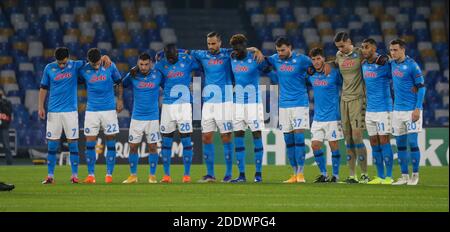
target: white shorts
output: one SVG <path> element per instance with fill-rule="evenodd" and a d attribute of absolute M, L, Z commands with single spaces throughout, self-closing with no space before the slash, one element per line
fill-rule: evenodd
<path fill-rule="evenodd" d="M 247 129 L 247 125 L 252 131 L 259 131 L 264 129 L 264 112 L 262 103 L 240 104 L 235 103 L 234 106 L 233 131 L 244 131 Z"/>
<path fill-rule="evenodd" d="M 313 121 L 311 128 L 312 141 L 319 141 L 323 142 L 325 138 L 328 141 L 335 141 L 340 140 L 344 138 L 343 130 L 341 121 L 335 121 L 323 122 Z"/>
<path fill-rule="evenodd" d="M 119 133 L 118 117 L 117 116 L 116 110 L 111 110 L 109 111 L 86 111 L 85 118 L 84 128 L 84 132 L 85 136 L 97 136 L 101 128 L 103 129 L 105 135 L 111 135 Z"/>
<path fill-rule="evenodd" d="M 159 130 L 159 120 L 137 120 L 131 119 L 130 127 L 129 132 L 129 137 L 128 142 L 131 143 L 140 143 L 145 132 L 145 134 L 147 139 L 147 143 L 151 144 L 152 143 L 156 143 L 160 141 L 161 141 L 161 136 Z"/>
<path fill-rule="evenodd" d="M 72 112 L 50 112 L 47 114 L 46 139 L 60 139 L 63 129 L 67 139 L 79 139 L 78 111 L 74 111 Z"/>
<path fill-rule="evenodd" d="M 366 112 L 365 120 L 367 131 L 369 136 L 383 135 L 387 135 L 392 133 L 392 112 Z"/>
<path fill-rule="evenodd" d="M 202 132 L 204 133 L 217 131 L 217 128 L 219 128 L 220 133 L 227 133 L 232 132 L 233 128 L 232 126 L 233 118 L 233 102 L 225 102 L 223 103 L 204 103 L 202 111 L 202 119 L 201 123 L 202 127 Z"/>
<path fill-rule="evenodd" d="M 309 129 L 309 107 L 293 107 L 291 108 L 279 108 L 279 129 L 286 133 L 299 129 Z"/>
<path fill-rule="evenodd" d="M 392 125 L 393 129 L 392 134 L 396 136 L 404 135 L 406 134 L 413 133 L 417 133 L 422 131 L 422 124 L 423 120 L 422 113 L 422 109 L 420 112 L 420 117 L 418 121 L 414 122 L 412 122 L 411 117 L 413 111 L 393 111 L 393 116 Z"/>
<path fill-rule="evenodd" d="M 161 124 L 160 129 L 161 133 L 166 134 L 174 132 L 177 128 L 177 125 L 180 133 L 192 133 L 193 129 L 192 122 L 192 109 L 190 103 L 185 103 L 181 104 L 162 104 L 161 120 Z"/>

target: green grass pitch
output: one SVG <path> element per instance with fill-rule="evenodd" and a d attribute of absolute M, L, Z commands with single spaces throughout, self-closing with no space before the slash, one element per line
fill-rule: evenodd
<path fill-rule="evenodd" d="M 316 166 L 305 167 L 306 184 L 286 184 L 280 183 L 289 177 L 291 170 L 289 166 L 263 166 L 263 183 L 256 184 L 252 182 L 254 169 L 253 164 L 247 167 L 247 184 L 209 183 L 204 184 L 196 183 L 206 171 L 204 165 L 193 165 L 192 170 L 193 183 L 187 184 L 181 183 L 183 165 L 171 165 L 173 184 L 147 184 L 148 165 L 139 165 L 138 175 L 140 183 L 130 185 L 120 184 L 128 175 L 129 169 L 127 165 L 117 165 L 114 174 L 114 183 L 109 185 L 104 184 L 105 165 L 96 165 L 97 183 L 93 185 L 79 184 L 69 184 L 70 166 L 57 166 L 55 175 L 56 185 L 43 185 L 39 182 L 46 176 L 46 166 L 16 166 L 0 167 L 0 181 L 16 184 L 16 189 L 10 192 L 0 192 L 0 212 L 11 211 L 170 211 L 182 212 L 211 211 L 217 212 L 238 211 L 256 211 L 261 212 L 284 211 L 402 211 L 449 211 L 449 167 L 421 167 L 419 186 L 404 186 L 329 184 L 313 184 L 312 180 L 319 173 Z M 224 172 L 224 165 L 216 165 L 216 174 L 220 179 Z M 341 166 L 341 178 L 347 177 L 347 166 Z M 86 175 L 86 165 L 80 166 L 81 180 Z M 158 166 L 157 179 L 162 177 L 162 166 Z M 393 170 L 396 178 L 399 174 L 398 166 Z M 370 173 L 375 174 L 374 168 L 370 167 Z"/>

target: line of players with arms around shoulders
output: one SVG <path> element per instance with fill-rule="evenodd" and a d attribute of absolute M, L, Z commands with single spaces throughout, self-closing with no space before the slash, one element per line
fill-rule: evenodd
<path fill-rule="evenodd" d="M 101 55 L 99 48 L 91 48 L 87 53 L 87 61 L 69 59 L 69 49 L 62 47 L 55 49 L 55 61 L 46 66 L 42 77 L 39 98 L 39 117 L 47 120 L 48 162 L 48 175 L 42 184 L 51 184 L 55 182 L 54 174 L 60 138 L 63 130 L 68 140 L 72 175 L 70 181 L 78 184 L 78 143 L 79 133 L 77 105 L 77 85 L 84 82 L 87 92 L 87 104 L 84 126 L 86 141 L 85 152 L 88 174 L 83 183 L 95 183 L 96 143 L 97 137 L 101 128 L 106 136 L 106 170 L 105 183 L 112 183 L 116 156 L 115 137 L 119 130 L 117 114 L 123 110 L 123 88 L 133 88 L 133 109 L 129 131 L 130 152 L 129 157 L 130 175 L 123 183 L 137 183 L 138 149 L 144 135 L 148 144 L 149 183 L 159 183 L 155 176 L 159 158 L 157 143 L 161 141 L 161 153 L 164 175 L 160 182 L 171 183 L 170 164 L 174 132 L 178 130 L 183 149 L 184 173 L 182 183 L 191 183 L 190 169 L 193 155 L 191 137 L 193 131 L 191 85 L 193 80 L 192 71 L 201 70 L 205 75 L 202 99 L 202 127 L 203 155 L 207 172 L 198 182 L 215 182 L 214 161 L 215 148 L 213 141 L 214 134 L 218 129 L 223 145 L 225 164 L 225 175 L 221 181 L 235 183 L 246 182 L 245 167 L 245 131 L 250 128 L 253 138 L 255 168 L 254 183 L 262 182 L 263 145 L 260 131 L 264 129 L 263 108 L 259 86 L 259 79 L 262 74 L 269 76 L 272 83 L 279 85 L 279 129 L 283 131 L 287 154 L 293 173 L 284 183 L 304 183 L 305 143 L 304 130 L 311 130 L 311 147 L 320 173 L 313 182 L 319 183 L 327 182 L 410 185 L 418 184 L 420 154 L 417 135 L 422 130 L 422 106 L 425 93 L 424 78 L 418 64 L 405 54 L 406 43 L 399 38 L 389 43 L 389 56 L 377 53 L 376 41 L 370 38 L 363 40 L 361 47 L 354 46 L 346 31 L 337 33 L 334 40 L 338 50 L 334 61 L 326 62 L 323 50 L 317 47 L 310 50 L 308 56 L 294 51 L 288 38 L 279 38 L 275 41 L 276 53 L 266 57 L 256 48 L 247 46 L 247 38 L 241 34 L 233 35 L 230 40 L 231 49 L 221 48 L 221 35 L 212 31 L 206 37 L 208 50 L 189 50 L 179 49 L 173 44 L 168 44 L 156 56 L 156 64 L 146 52 L 139 55 L 137 64 L 123 78 L 109 56 Z M 367 170 L 367 152 L 362 138 L 364 129 L 369 133 L 373 159 L 378 175 L 370 179 Z M 349 177 L 342 181 L 338 180 L 341 158 L 338 142 L 345 138 Z M 390 134 L 395 135 L 401 176 L 395 183 L 392 174 L 394 156 L 390 142 Z M 307 84 L 312 86 L 315 104 L 313 121 L 310 128 Z M 332 175 L 327 175 L 326 156 L 322 148 L 324 140 L 328 141 L 332 156 Z M 233 157 L 240 173 L 238 177 L 232 178 Z M 359 179 L 356 174 L 356 161 L 362 170 Z M 158 101 L 161 90 L 163 97 L 161 112 Z M 47 112 L 43 105 L 48 94 Z M 391 95 L 391 80 L 393 84 L 394 102 Z M 408 168 L 410 160 L 412 164 L 412 176 Z"/>

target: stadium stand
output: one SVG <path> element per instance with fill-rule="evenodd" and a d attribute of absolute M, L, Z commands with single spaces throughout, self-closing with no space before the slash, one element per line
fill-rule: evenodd
<path fill-rule="evenodd" d="M 155 0 L 118 1 L 92 0 L 5 0 L 0 2 L 0 84 L 9 99 L 13 104 L 13 126 L 18 132 L 19 146 L 30 146 L 43 144 L 45 136 L 45 124 L 37 119 L 37 94 L 43 69 L 47 63 L 53 61 L 53 50 L 59 46 L 69 47 L 73 59 L 83 59 L 88 49 L 92 47 L 99 47 L 104 54 L 108 54 L 116 64 L 123 76 L 136 62 L 138 53 L 145 51 L 153 55 L 167 43 L 178 43 L 184 38 L 177 38 L 175 29 L 170 27 L 168 9 L 165 1 Z M 337 31 L 347 30 L 357 45 L 368 36 L 378 41 L 379 53 L 387 53 L 387 45 L 391 39 L 398 37 L 405 39 L 409 45 L 407 53 L 417 61 L 425 72 L 427 90 L 424 114 L 424 126 L 448 126 L 449 86 L 448 24 L 447 6 L 444 0 L 387 1 L 379 0 L 370 0 L 352 1 L 348 0 L 300 1 L 260 1 L 250 0 L 242 2 L 244 17 L 243 22 L 248 20 L 256 33 L 256 37 L 264 54 L 268 55 L 275 53 L 273 40 L 280 36 L 287 36 L 293 43 L 295 48 L 301 52 L 306 52 L 314 46 L 323 46 L 326 54 L 330 59 L 337 52 L 332 39 Z M 132 91 L 125 89 L 124 94 L 125 111 L 119 115 L 119 127 L 128 127 L 132 103 Z M 83 124 L 86 98 L 86 91 L 80 86 L 79 91 L 79 121 Z M 34 133 L 27 133 L 32 127 Z"/>
<path fill-rule="evenodd" d="M 347 31 L 356 45 L 360 44 L 364 38 L 370 37 L 378 41 L 378 52 L 382 54 L 387 53 L 387 46 L 392 39 L 399 37 L 403 39 L 408 43 L 407 54 L 418 62 L 425 75 L 427 90 L 424 106 L 424 126 L 448 126 L 449 115 L 448 110 L 449 81 L 448 72 L 448 24 L 446 25 L 445 9 L 448 9 L 444 1 L 437 0 L 429 1 L 386 1 L 378 0 L 368 1 L 327 0 L 323 1 L 245 1 L 245 10 L 251 23 L 254 28 L 261 43 L 261 47 L 265 56 L 275 53 L 274 40 L 280 36 L 287 36 L 293 43 L 294 48 L 303 53 L 307 52 L 313 47 L 320 46 L 324 48 L 327 58 L 332 59 L 336 53 L 333 39 L 336 32 L 341 31 Z"/>

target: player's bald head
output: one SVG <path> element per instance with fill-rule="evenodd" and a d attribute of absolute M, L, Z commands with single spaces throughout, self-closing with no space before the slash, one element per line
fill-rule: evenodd
<path fill-rule="evenodd" d="M 177 62 L 178 60 L 178 52 L 176 44 L 172 43 L 168 44 L 164 47 L 164 53 L 166 58 L 169 62 L 169 63 L 173 64 Z"/>

